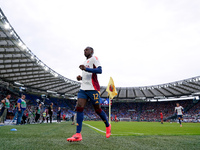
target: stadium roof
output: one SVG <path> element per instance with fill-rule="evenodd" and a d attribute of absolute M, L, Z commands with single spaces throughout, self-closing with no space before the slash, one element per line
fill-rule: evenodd
<path fill-rule="evenodd" d="M 49 67 L 36 56 L 34 54 L 25 44 L 15 31 L 9 22 L 4 14 L 0 8 L 0 78 L 4 81 L 21 86 L 29 88 L 41 92 L 57 93 L 63 95 L 76 95 L 80 87 L 80 83 L 67 78 L 61 75 L 53 70 Z M 117 87 L 118 94 L 116 99 L 133 99 L 137 100 L 152 99 L 156 99 L 172 97 L 190 96 L 195 93 L 200 92 L 200 76 L 167 84 L 150 86 L 136 87 Z M 101 93 L 101 97 L 107 97 L 106 87 L 102 86 L 100 91 Z"/>

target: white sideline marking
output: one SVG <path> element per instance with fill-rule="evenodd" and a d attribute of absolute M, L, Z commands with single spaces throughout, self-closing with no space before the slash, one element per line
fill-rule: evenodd
<path fill-rule="evenodd" d="M 99 129 L 95 127 L 85 123 L 82 123 L 100 132 L 105 133 L 106 133 L 106 132 Z M 123 135 L 121 136 L 126 135 L 130 135 L 130 133 L 137 135 L 145 135 L 142 133 L 137 133 L 131 132 L 128 134 L 110 134 L 113 135 Z"/>
<path fill-rule="evenodd" d="M 103 133 L 107 133 L 106 132 L 99 129 L 95 127 L 85 123 L 82 123 L 94 129 Z"/>

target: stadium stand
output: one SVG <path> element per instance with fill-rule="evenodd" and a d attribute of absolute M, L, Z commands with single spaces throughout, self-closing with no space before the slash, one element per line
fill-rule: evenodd
<path fill-rule="evenodd" d="M 11 107 L 9 110 L 9 116 L 13 116 L 13 107 L 21 92 L 25 93 L 29 110 L 37 105 L 36 99 L 41 99 L 41 93 L 50 98 L 45 99 L 45 105 L 49 105 L 52 101 L 54 104 L 54 115 L 55 117 L 58 106 L 62 108 L 62 116 L 64 113 L 69 120 L 72 115 L 76 101 L 71 99 L 75 99 L 80 87 L 80 83 L 64 77 L 50 68 L 35 55 L 33 53 L 25 44 L 11 25 L 1 9 L 0 10 L 0 86 L 0 98 L 3 99 L 6 93 L 11 93 Z M 159 121 L 159 114 L 162 110 L 165 120 L 170 120 L 174 118 L 174 108 L 177 101 L 185 108 L 186 120 L 192 119 L 192 121 L 197 120 L 200 112 L 200 105 L 199 101 L 200 91 L 200 76 L 178 81 L 159 85 L 157 85 L 138 87 L 117 87 L 118 94 L 113 101 L 112 110 L 112 115 L 117 115 L 118 118 L 130 118 L 134 121 Z M 99 120 L 98 116 L 94 112 L 90 103 L 89 102 L 85 110 L 85 119 L 92 120 Z M 107 94 L 105 86 L 101 86 L 100 93 L 101 91 L 101 97 L 106 98 L 108 94 Z M 105 112 L 108 113 L 108 109 L 104 107 Z M 174 101 L 170 100 L 174 99 Z"/>
<path fill-rule="evenodd" d="M 184 107 L 185 114 L 184 115 L 184 121 L 187 122 L 199 122 L 200 116 L 200 101 L 188 100 L 180 100 L 179 101 L 175 101 L 153 102 L 114 102 L 112 105 L 112 116 L 117 115 L 118 118 L 130 118 L 132 122 L 133 121 L 160 121 L 160 112 L 162 111 L 166 122 L 167 121 L 172 121 L 170 120 L 174 118 L 169 118 L 175 115 L 174 114 L 174 108 L 177 102 L 181 104 L 180 105 Z M 54 104 L 54 112 L 53 116 L 54 120 L 56 118 L 56 114 L 58 107 L 61 107 L 62 112 L 62 116 L 64 115 L 66 116 L 66 120 L 70 120 L 74 112 L 74 110 L 76 102 L 75 100 L 64 99 L 53 97 L 51 97 L 45 100 L 45 106 L 48 106 L 52 101 Z M 4 87 L 0 87 L 0 98 L 3 99 L 7 93 L 11 93 L 11 106 L 9 110 L 8 111 L 8 119 L 12 119 L 14 115 L 14 106 L 20 94 L 16 94 L 17 91 L 14 93 L 10 90 Z M 37 101 L 35 100 L 40 99 L 42 102 L 41 96 L 32 94 L 24 93 L 26 95 L 26 99 L 28 107 L 27 111 L 25 113 L 29 113 L 28 111 L 32 110 L 31 107 L 35 111 L 37 105 Z M 85 116 L 85 120 L 100 120 L 99 116 L 95 114 L 93 107 L 89 101 L 84 111 Z M 107 107 L 103 107 L 104 111 L 108 114 L 108 109 Z"/>

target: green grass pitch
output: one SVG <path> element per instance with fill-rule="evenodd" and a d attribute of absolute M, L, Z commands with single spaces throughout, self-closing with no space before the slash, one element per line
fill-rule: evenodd
<path fill-rule="evenodd" d="M 76 128 L 75 126 L 71 125 L 71 122 L 64 122 L 59 124 L 55 123 L 51 124 L 35 124 L 19 126 L 0 126 L 0 150 L 24 150 L 22 149 L 30 150 L 60 150 L 64 149 L 71 150 L 77 149 L 82 150 L 100 150 L 98 149 L 105 150 L 103 149 L 112 150 L 123 150 L 132 149 L 136 150 L 143 149 L 147 150 L 153 149 L 157 150 L 162 149 L 192 150 L 200 149 L 200 123 L 183 123 L 183 127 L 181 127 L 176 123 L 167 123 L 161 124 L 157 122 L 117 122 L 119 123 L 112 122 L 112 135 L 108 140 L 102 131 L 106 131 L 103 122 L 97 121 L 84 121 L 82 132 L 83 139 L 81 142 L 77 142 L 71 143 L 66 141 L 67 138 L 72 136 L 75 132 Z M 17 131 L 11 131 L 9 130 L 16 127 Z"/>

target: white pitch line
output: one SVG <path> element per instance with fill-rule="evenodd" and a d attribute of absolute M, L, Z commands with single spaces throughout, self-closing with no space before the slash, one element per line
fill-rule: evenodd
<path fill-rule="evenodd" d="M 107 133 L 106 132 L 99 129 L 95 127 L 85 123 L 82 123 L 94 129 L 103 133 Z"/>
<path fill-rule="evenodd" d="M 106 132 L 99 129 L 95 127 L 85 123 L 82 123 L 100 132 L 105 133 L 106 133 Z M 142 133 L 137 133 L 129 132 L 136 135 L 145 135 Z M 129 134 L 110 134 L 113 135 L 131 135 Z"/>

